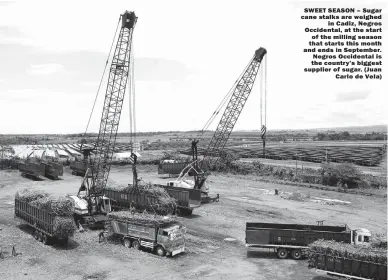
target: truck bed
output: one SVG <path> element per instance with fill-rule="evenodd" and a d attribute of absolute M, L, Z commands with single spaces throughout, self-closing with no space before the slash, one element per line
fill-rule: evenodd
<path fill-rule="evenodd" d="M 51 237 L 54 237 L 53 232 L 55 214 L 51 213 L 30 205 L 27 203 L 16 198 L 15 199 L 15 217 L 19 218 L 32 227 L 38 229 L 46 234 Z"/>
<path fill-rule="evenodd" d="M 193 209 L 201 206 L 201 192 L 200 190 L 192 189 L 184 189 L 182 188 L 163 185 L 157 185 L 155 186 L 161 187 L 165 189 L 169 195 L 171 197 L 176 199 L 178 203 L 178 206 L 182 208 Z"/>
<path fill-rule="evenodd" d="M 383 280 L 387 280 L 387 266 L 382 264 L 377 264 L 369 262 L 364 261 L 356 260 L 340 257 L 329 256 L 322 254 L 317 254 L 314 262 L 310 262 L 309 267 L 317 269 L 337 276 L 346 277 L 358 277 L 354 279 L 366 279 Z"/>
<path fill-rule="evenodd" d="M 63 165 L 59 163 L 55 162 L 46 162 L 45 165 L 45 175 L 46 177 L 57 178 L 60 176 L 63 176 Z"/>
<path fill-rule="evenodd" d="M 104 189 L 104 195 L 110 199 L 112 208 L 119 209 L 129 209 L 131 206 L 141 211 L 144 210 L 152 210 L 152 206 L 158 204 L 158 198 L 155 196 L 139 193 L 134 193 L 122 192 L 114 190 L 108 189 Z"/>
<path fill-rule="evenodd" d="M 246 223 L 246 245 L 249 247 L 265 247 L 288 246 L 302 246 L 304 247 L 318 239 L 333 240 L 349 243 L 351 242 L 351 234 L 348 230 L 348 226 L 322 226 L 312 225 L 290 224 L 250 223 Z"/>
<path fill-rule="evenodd" d="M 18 167 L 19 171 L 23 174 L 25 174 L 39 178 L 40 177 L 44 176 L 45 172 L 45 167 L 43 164 L 36 162 L 26 162 L 24 163 L 20 163 Z"/>

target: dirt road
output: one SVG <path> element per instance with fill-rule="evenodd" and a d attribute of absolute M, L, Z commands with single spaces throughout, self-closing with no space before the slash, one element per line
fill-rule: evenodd
<path fill-rule="evenodd" d="M 245 279 L 300 279 L 319 280 L 330 279 L 309 270 L 306 261 L 278 260 L 273 253 L 262 252 L 247 252 L 245 246 L 245 225 L 246 221 L 302 223 L 310 223 L 315 224 L 317 220 L 323 220 L 327 224 L 347 223 L 352 228 L 360 227 L 367 228 L 373 232 L 385 231 L 387 224 L 386 199 L 341 193 L 331 192 L 258 182 L 254 176 L 237 176 L 213 175 L 207 180 L 212 192 L 220 194 L 220 202 L 205 205 L 195 210 L 191 218 L 178 218 L 187 226 L 187 253 L 171 258 L 159 257 L 151 253 L 128 249 L 118 244 L 98 243 L 97 231 L 89 231 L 76 234 L 67 248 L 43 245 L 34 239 L 29 228 L 20 224 L 13 216 L 13 197 L 16 191 L 27 187 L 46 191 L 56 195 L 76 194 L 82 178 L 72 176 L 67 169 L 62 180 L 54 181 L 47 179 L 43 181 L 34 181 L 21 177 L 18 171 L 0 171 L 0 245 L 5 253 L 5 258 L 0 260 L 0 279 L 99 279 Z M 305 202 L 288 200 L 272 194 L 275 188 L 282 192 L 292 192 L 299 191 L 309 197 L 335 198 L 349 202 L 351 204 L 331 205 L 310 201 Z M 116 167 L 111 170 L 110 179 L 120 183 L 132 182 L 131 167 Z M 143 180 L 163 183 L 169 180 L 158 177 L 156 167 L 142 166 L 139 171 L 139 175 Z M 23 254 L 14 257 L 10 256 L 11 244 L 16 244 L 16 251 Z"/>

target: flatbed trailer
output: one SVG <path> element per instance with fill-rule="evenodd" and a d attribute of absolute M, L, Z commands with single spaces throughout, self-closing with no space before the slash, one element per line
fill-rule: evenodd
<path fill-rule="evenodd" d="M 54 230 L 54 220 L 56 216 L 55 214 L 38 208 L 31 205 L 15 197 L 15 210 L 14 217 L 19 218 L 22 222 L 27 224 L 34 229 L 34 235 L 35 239 L 48 245 L 52 241 L 56 241 L 62 244 L 66 245 L 68 242 L 68 237 L 63 238 L 59 238 L 55 235 Z"/>
<path fill-rule="evenodd" d="M 139 250 L 143 248 L 148 248 L 160 256 L 173 256 L 185 252 L 185 229 L 181 224 L 176 222 L 163 225 L 155 225 L 147 224 L 137 221 L 126 221 L 109 218 L 106 222 L 106 229 L 105 234 L 112 233 L 120 238 L 124 246 L 128 248 L 132 247 L 135 249 Z"/>
<path fill-rule="evenodd" d="M 285 259 L 290 255 L 294 259 L 301 259 L 303 256 L 303 249 L 307 249 L 309 244 L 319 239 L 330 240 L 347 243 L 353 243 L 357 239 L 358 235 L 362 236 L 370 236 L 370 232 L 366 230 L 354 231 L 349 229 L 347 225 L 341 226 L 312 225 L 294 224 L 261 223 L 254 223 L 246 222 L 246 247 L 253 248 L 267 248 L 276 250 L 278 258 Z"/>
<path fill-rule="evenodd" d="M 324 273 L 334 277 L 349 279 L 366 280 L 387 280 L 387 264 L 378 264 L 370 262 L 336 256 L 328 255 L 320 253 L 314 252 L 314 261 L 310 261 L 309 266 L 310 269 L 315 269 L 317 273 Z"/>

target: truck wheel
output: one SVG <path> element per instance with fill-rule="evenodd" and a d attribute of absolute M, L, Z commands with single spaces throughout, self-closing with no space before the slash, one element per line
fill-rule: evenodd
<path fill-rule="evenodd" d="M 137 250 L 140 250 L 140 242 L 138 240 L 134 240 L 132 243 L 133 248 Z"/>
<path fill-rule="evenodd" d="M 130 248 L 131 246 L 131 240 L 129 238 L 125 238 L 123 241 L 123 245 L 127 248 Z"/>
<path fill-rule="evenodd" d="M 48 236 L 45 234 L 43 234 L 42 239 L 43 244 L 47 245 L 48 243 Z"/>
<path fill-rule="evenodd" d="M 34 237 L 37 241 L 39 238 L 39 233 L 36 229 L 33 234 Z"/>
<path fill-rule="evenodd" d="M 288 255 L 288 251 L 287 250 L 283 248 L 279 248 L 277 251 L 277 257 L 280 259 L 286 259 Z"/>
<path fill-rule="evenodd" d="M 296 249 L 292 251 L 291 254 L 292 258 L 296 260 L 300 260 L 302 257 L 302 255 L 301 250 L 297 249 Z"/>
<path fill-rule="evenodd" d="M 157 245 L 156 250 L 157 255 L 162 257 L 165 256 L 166 252 L 162 246 L 158 246 Z"/>

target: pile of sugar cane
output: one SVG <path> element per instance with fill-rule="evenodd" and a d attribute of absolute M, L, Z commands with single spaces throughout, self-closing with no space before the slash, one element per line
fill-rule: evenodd
<path fill-rule="evenodd" d="M 61 238 L 65 238 L 73 236 L 76 229 L 73 217 L 73 210 L 74 208 L 73 201 L 67 198 L 63 197 L 58 197 L 50 196 L 46 192 L 25 189 L 16 193 L 15 197 L 20 200 L 26 202 L 30 205 L 48 212 L 55 214 L 53 230 L 56 237 Z"/>
<path fill-rule="evenodd" d="M 387 264 L 387 250 L 382 248 L 376 248 L 372 246 L 368 245 L 358 245 L 350 244 L 339 242 L 323 240 L 319 240 L 309 245 L 309 249 L 307 250 L 307 254 L 310 267 L 316 267 L 318 259 L 320 255 L 326 255 L 328 256 L 344 258 L 368 262 L 385 265 Z"/>
<path fill-rule="evenodd" d="M 169 225 L 177 221 L 171 217 L 167 216 L 162 216 L 150 214 L 146 212 L 141 213 L 129 211 L 119 211 L 117 212 L 112 212 L 108 214 L 108 219 L 109 219 L 126 222 L 130 222 L 139 223 L 145 225 L 158 226 L 162 226 Z"/>
<path fill-rule="evenodd" d="M 109 180 L 106 188 L 109 189 L 125 193 L 141 194 L 151 196 L 157 198 L 157 203 L 149 206 L 148 210 L 153 211 L 160 214 L 171 214 L 176 210 L 177 204 L 175 199 L 169 196 L 168 192 L 164 188 L 154 185 L 150 183 L 146 183 L 138 184 L 138 186 L 134 186 L 130 184 L 126 185 L 122 185 L 118 184 L 113 181 Z"/>

